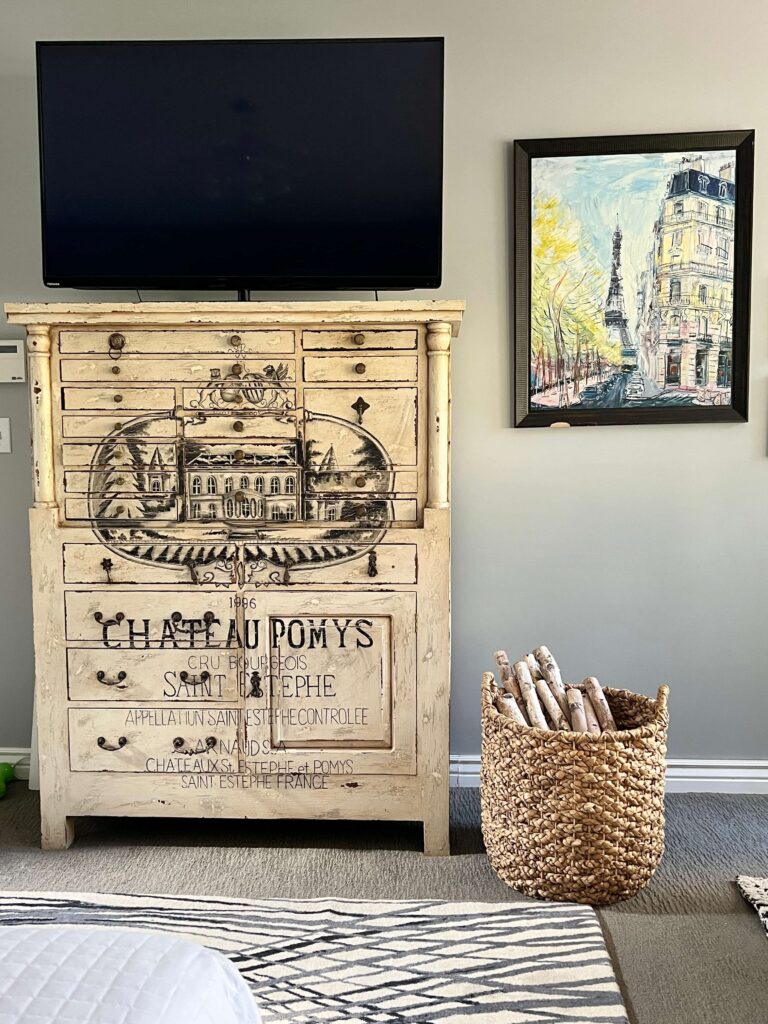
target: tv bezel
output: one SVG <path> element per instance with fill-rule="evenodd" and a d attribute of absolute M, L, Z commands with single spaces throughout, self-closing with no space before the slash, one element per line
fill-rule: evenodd
<path fill-rule="evenodd" d="M 41 224 L 41 256 L 43 283 L 46 287 L 86 290 L 175 291 L 183 290 L 206 291 L 268 292 L 276 291 L 391 291 L 438 288 L 442 284 L 444 204 L 445 86 L 445 38 L 440 36 L 390 37 L 341 37 L 294 39 L 238 39 L 86 40 L 40 40 L 36 42 L 36 72 L 38 127 L 38 154 Z M 345 43 L 354 44 L 383 42 L 404 43 L 414 42 L 438 44 L 440 65 L 440 158 L 444 173 L 440 175 L 437 260 L 436 275 L 429 276 L 390 275 L 386 277 L 318 275 L 296 277 L 284 276 L 203 276 L 199 275 L 64 277 L 51 280 L 47 272 L 45 185 L 45 166 L 43 140 L 43 114 L 40 52 L 45 47 L 132 45 L 175 46 L 187 44 L 293 44 L 310 46 L 319 43 Z"/>

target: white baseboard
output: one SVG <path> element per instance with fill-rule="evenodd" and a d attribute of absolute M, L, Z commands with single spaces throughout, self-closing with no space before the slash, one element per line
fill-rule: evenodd
<path fill-rule="evenodd" d="M 671 793 L 693 792 L 768 794 L 768 760 L 733 760 L 669 759 L 667 773 L 667 791 Z M 450 760 L 450 785 L 457 787 L 478 787 L 480 782 L 480 755 L 453 755 Z M 0 762 L 10 762 L 16 765 L 17 778 L 29 779 L 30 748 L 0 748 Z"/>
<path fill-rule="evenodd" d="M 30 747 L 25 748 L 10 748 L 0 749 L 0 762 L 7 762 L 12 763 L 15 767 L 16 777 L 19 779 L 28 780 L 30 775 Z"/>
<path fill-rule="evenodd" d="M 666 787 L 668 793 L 697 792 L 726 793 L 768 794 L 768 760 L 730 760 L 676 759 L 668 759 Z M 478 787 L 480 782 L 480 755 L 455 755 L 450 758 L 450 781 L 452 786 L 463 787 Z"/>

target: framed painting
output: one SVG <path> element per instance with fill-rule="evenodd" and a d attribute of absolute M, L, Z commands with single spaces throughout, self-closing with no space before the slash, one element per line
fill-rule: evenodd
<path fill-rule="evenodd" d="M 514 146 L 515 426 L 590 425 L 605 423 L 681 422 L 747 419 L 754 131 L 721 132 L 515 141 Z"/>

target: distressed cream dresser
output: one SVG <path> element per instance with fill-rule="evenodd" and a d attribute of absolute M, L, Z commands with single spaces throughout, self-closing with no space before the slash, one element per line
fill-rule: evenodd
<path fill-rule="evenodd" d="M 449 556 L 449 359 L 464 307 L 460 302 L 386 302 L 54 304 L 7 305 L 8 320 L 27 327 L 35 489 L 31 530 L 43 847 L 58 850 L 72 843 L 75 817 L 93 815 L 422 820 L 426 853 L 448 854 Z"/>

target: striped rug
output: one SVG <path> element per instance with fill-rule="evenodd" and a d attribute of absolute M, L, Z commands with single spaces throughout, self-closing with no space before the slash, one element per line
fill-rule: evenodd
<path fill-rule="evenodd" d="M 250 985 L 266 1024 L 531 1024 L 626 1024 L 627 1018 L 594 910 L 575 904 L 468 903 L 427 900 L 382 902 L 346 900 L 260 901 L 141 895 L 0 892 L 0 927 L 34 924 L 134 928 L 172 934 L 194 940 L 226 955 Z"/>

